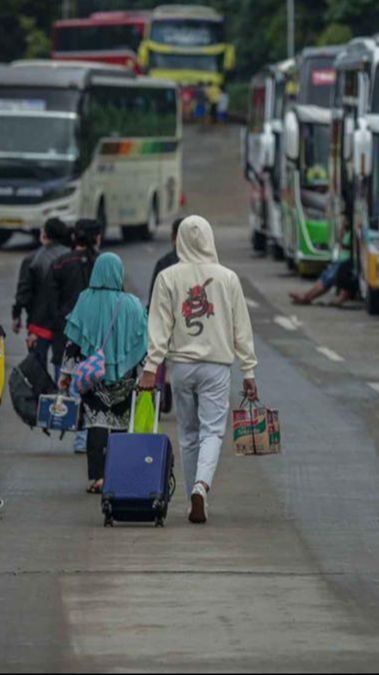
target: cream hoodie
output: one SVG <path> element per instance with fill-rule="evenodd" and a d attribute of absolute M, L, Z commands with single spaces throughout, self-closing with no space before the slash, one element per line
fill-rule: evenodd
<path fill-rule="evenodd" d="M 253 378 L 257 362 L 249 313 L 239 279 L 234 272 L 220 265 L 216 250 L 212 228 L 206 220 L 198 216 L 190 216 L 183 221 L 179 229 L 177 241 L 177 251 L 180 262 L 160 273 L 156 280 L 150 307 L 149 324 L 149 348 L 146 370 L 154 373 L 165 358 L 175 362 L 193 363 L 206 362 L 231 365 L 237 355 L 241 362 L 241 369 L 245 378 Z"/>

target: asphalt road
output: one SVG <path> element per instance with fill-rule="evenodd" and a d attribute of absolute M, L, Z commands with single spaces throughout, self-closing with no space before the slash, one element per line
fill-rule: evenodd
<path fill-rule="evenodd" d="M 324 304 L 294 310 L 288 300 L 288 291 L 302 284 L 283 265 L 252 256 L 247 221 L 248 191 L 240 173 L 238 128 L 214 130 L 187 129 L 185 149 L 185 183 L 189 210 L 207 216 L 215 226 L 221 260 L 239 273 L 250 305 L 260 363 L 258 375 L 262 401 L 280 408 L 285 452 L 278 458 L 234 458 L 229 434 L 212 498 L 211 521 L 202 529 L 186 524 L 184 492 L 181 483 L 164 531 L 135 526 L 103 530 L 98 500 L 85 495 L 85 461 L 71 452 L 69 438 L 62 443 L 28 430 L 16 419 L 7 396 L 0 412 L 0 492 L 8 504 L 0 520 L 0 672 L 294 672 L 377 673 L 379 666 L 379 586 L 378 489 L 379 319 L 369 318 L 357 304 L 341 312 Z M 169 247 L 169 229 L 163 226 L 154 242 L 123 244 L 115 238 L 106 244 L 125 258 L 131 287 L 145 299 L 153 263 Z M 24 352 L 23 339 L 10 336 L 9 315 L 19 263 L 26 250 L 27 239 L 17 238 L 0 255 L 0 317 L 8 328 L 8 368 L 17 363 Z M 233 403 L 238 403 L 240 385 L 238 367 L 234 371 Z M 175 440 L 175 419 L 172 415 L 164 425 Z"/>

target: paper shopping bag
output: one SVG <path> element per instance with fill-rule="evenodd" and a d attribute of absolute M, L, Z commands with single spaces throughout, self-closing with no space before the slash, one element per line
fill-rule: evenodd
<path fill-rule="evenodd" d="M 261 455 L 278 454 L 281 452 L 281 439 L 279 415 L 278 410 L 269 409 L 263 406 L 254 406 L 251 404 L 247 407 L 242 406 L 238 409 L 233 411 L 233 436 L 235 452 L 237 456 Z"/>

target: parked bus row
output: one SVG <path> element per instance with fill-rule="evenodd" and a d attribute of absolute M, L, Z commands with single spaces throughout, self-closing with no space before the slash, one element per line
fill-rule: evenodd
<path fill-rule="evenodd" d="M 0 245 L 6 243 L 15 231 L 36 234 L 48 219 L 54 216 L 60 217 L 66 224 L 74 224 L 78 218 L 98 218 L 104 233 L 119 228 L 126 239 L 131 229 L 139 231 L 143 237 L 151 237 L 160 221 L 173 218 L 180 207 L 182 191 L 182 121 L 180 100 L 175 83 L 136 75 L 121 67 L 81 63 L 47 61 L 25 61 L 0 66 Z"/>
<path fill-rule="evenodd" d="M 361 294 L 371 315 L 379 312 L 379 38 L 354 40 L 346 46 L 305 50 L 297 59 L 268 67 L 252 79 L 250 94 L 250 114 L 244 140 L 244 160 L 246 177 L 251 186 L 251 221 L 254 250 L 262 252 L 272 251 L 276 258 L 285 258 L 290 269 L 297 269 L 300 275 L 307 276 L 315 274 L 332 261 L 344 230 L 350 233 L 351 257 L 358 279 Z"/>
<path fill-rule="evenodd" d="M 125 66 L 135 72 L 147 74 L 154 78 L 174 80 L 180 87 L 187 106 L 195 109 L 198 96 L 215 88 L 222 91 L 229 73 L 235 68 L 235 48 L 227 42 L 225 20 L 223 16 L 211 8 L 204 6 L 182 5 L 162 5 L 152 11 L 132 12 L 108 12 L 96 13 L 87 18 L 59 21 L 54 24 L 52 38 L 52 59 L 57 60 L 86 60 Z"/>

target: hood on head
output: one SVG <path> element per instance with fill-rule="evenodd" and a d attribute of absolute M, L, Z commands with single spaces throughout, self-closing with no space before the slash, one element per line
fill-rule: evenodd
<path fill-rule="evenodd" d="M 176 242 L 178 256 L 181 262 L 188 263 L 218 263 L 218 256 L 215 244 L 213 231 L 209 222 L 201 216 L 192 215 L 184 219 L 181 224 L 178 231 L 177 244 Z"/>
<path fill-rule="evenodd" d="M 97 259 L 90 280 L 90 289 L 102 289 L 119 291 L 123 290 L 124 284 L 125 272 L 123 263 L 120 257 L 113 253 L 103 253 Z"/>

